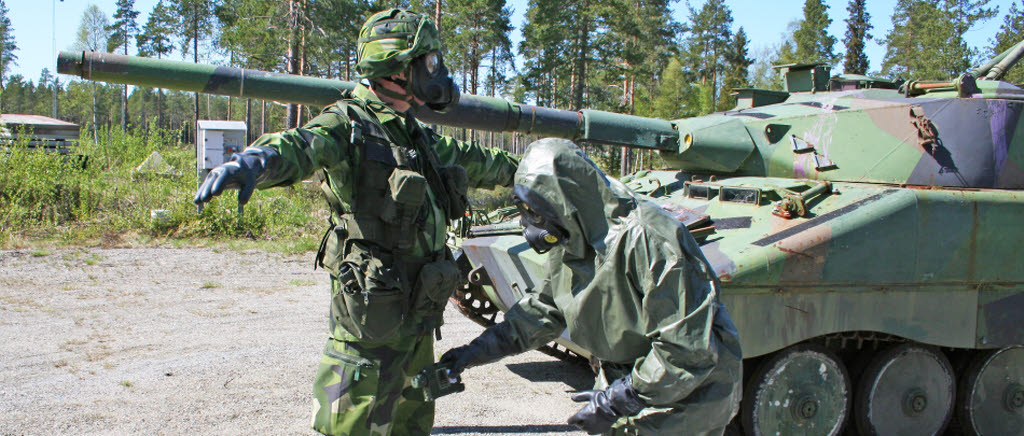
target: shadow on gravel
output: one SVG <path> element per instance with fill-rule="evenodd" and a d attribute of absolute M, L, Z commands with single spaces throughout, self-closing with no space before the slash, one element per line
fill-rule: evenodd
<path fill-rule="evenodd" d="M 506 367 L 515 374 L 531 382 L 561 382 L 576 390 L 590 389 L 594 384 L 595 375 L 587 368 L 561 361 L 545 361 L 543 362 L 534 362 L 507 364 Z"/>
<path fill-rule="evenodd" d="M 494 433 L 541 433 L 564 432 L 578 432 L 578 428 L 568 425 L 498 425 L 496 426 L 451 426 L 435 427 L 430 434 L 452 434 L 481 433 L 485 434 Z"/>

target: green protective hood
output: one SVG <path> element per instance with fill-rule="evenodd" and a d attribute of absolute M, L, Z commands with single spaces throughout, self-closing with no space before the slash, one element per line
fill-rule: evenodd
<path fill-rule="evenodd" d="M 523 186 L 541 196 L 555 207 L 560 222 L 569 231 L 569 238 L 564 248 L 565 254 L 569 259 L 586 257 L 588 248 L 595 250 L 602 258 L 607 245 L 605 240 L 610 230 L 616 227 L 624 217 L 637 207 L 637 202 L 632 192 L 617 180 L 606 176 L 583 152 L 580 148 L 570 141 L 556 138 L 546 138 L 533 143 L 527 148 L 515 176 L 515 184 Z"/>
<path fill-rule="evenodd" d="M 569 234 L 567 242 L 550 250 L 544 275 L 505 315 L 505 325 L 519 349 L 533 349 L 555 338 L 567 327 L 570 339 L 602 361 L 606 383 L 629 374 L 635 391 L 647 404 L 672 407 L 693 411 L 681 414 L 678 428 L 698 429 L 705 425 L 724 426 L 736 410 L 740 387 L 741 360 L 737 332 L 725 308 L 718 301 L 719 286 L 701 250 L 684 226 L 664 209 L 605 174 L 571 142 L 559 139 L 543 139 L 528 146 L 515 176 L 515 183 L 547 201 Z"/>

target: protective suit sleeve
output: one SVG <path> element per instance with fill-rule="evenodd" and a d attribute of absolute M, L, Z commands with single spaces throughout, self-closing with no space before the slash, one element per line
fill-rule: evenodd
<path fill-rule="evenodd" d="M 333 168 L 351 157 L 353 152 L 350 142 L 351 134 L 351 125 L 347 116 L 342 115 L 343 111 L 332 105 L 319 115 L 300 128 L 290 129 L 279 132 L 263 134 L 251 146 L 274 148 L 281 156 L 281 166 L 271 179 L 263 181 L 258 187 L 264 189 L 276 186 L 287 186 L 309 178 L 320 168 Z"/>
<path fill-rule="evenodd" d="M 563 315 L 555 305 L 551 290 L 551 281 L 545 277 L 537 289 L 526 290 L 525 294 L 505 315 L 505 322 L 510 325 L 510 336 L 520 350 L 533 350 L 557 338 L 566 328 L 566 323 Z"/>
<path fill-rule="evenodd" d="M 513 177 L 518 166 L 518 160 L 507 152 L 499 149 L 483 147 L 474 142 L 460 141 L 446 136 L 438 135 L 431 130 L 427 129 L 429 133 L 435 137 L 434 147 L 438 154 L 442 165 L 462 165 L 468 173 L 470 186 L 480 188 L 492 188 L 496 185 L 509 186 L 513 185 Z"/>
<path fill-rule="evenodd" d="M 674 403 L 687 397 L 711 374 L 718 360 L 717 342 L 714 337 L 713 325 L 717 303 L 716 293 L 698 265 L 698 260 L 680 252 L 677 244 L 661 242 L 660 235 L 649 233 L 645 228 L 638 228 L 633 249 L 628 252 L 628 265 L 643 295 L 642 310 L 647 337 L 651 339 L 651 351 L 635 362 L 632 372 L 632 384 L 641 399 L 654 406 Z"/>

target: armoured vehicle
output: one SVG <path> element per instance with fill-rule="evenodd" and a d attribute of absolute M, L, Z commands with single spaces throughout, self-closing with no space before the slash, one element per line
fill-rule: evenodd
<path fill-rule="evenodd" d="M 581 142 L 657 150 L 673 170 L 643 171 L 623 179 L 633 189 L 660 204 L 689 228 L 722 281 L 723 299 L 739 329 L 745 360 L 744 399 L 731 431 L 747 434 L 923 434 L 1020 435 L 1024 430 L 1024 273 L 1019 219 L 1024 206 L 1024 89 L 997 79 L 1024 54 L 1024 42 L 952 81 L 901 83 L 850 75 L 831 77 L 823 64 L 782 65 L 787 91 L 739 90 L 739 107 L 723 113 L 670 121 L 590 110 L 564 111 L 466 94 L 449 114 L 416 113 L 422 121 L 460 127 L 561 137 Z M 61 53 L 57 70 L 89 79 L 318 105 L 329 104 L 351 83 L 100 53 Z M 468 284 L 453 300 L 473 319 L 487 325 L 538 281 L 544 257 L 528 249 L 515 216 L 505 221 L 469 228 L 461 245 Z M 563 357 L 588 355 L 563 337 L 563 349 L 547 350 Z"/>

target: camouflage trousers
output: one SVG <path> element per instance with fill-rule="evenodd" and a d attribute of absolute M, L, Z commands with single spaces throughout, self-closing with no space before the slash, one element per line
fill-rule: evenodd
<path fill-rule="evenodd" d="M 427 365 L 433 363 L 433 337 L 428 334 L 414 336 L 401 336 L 383 343 L 368 343 L 356 341 L 344 341 L 328 338 L 314 384 L 314 392 L 312 425 L 314 430 L 327 435 L 368 436 L 383 436 L 428 435 L 432 429 L 434 417 L 434 403 L 425 401 L 422 390 L 411 388 L 411 378 Z"/>

